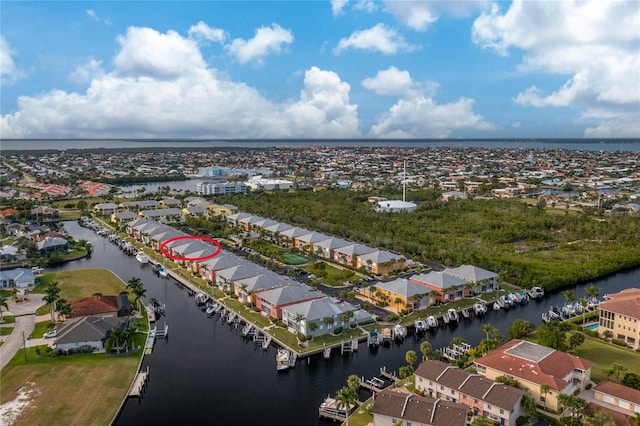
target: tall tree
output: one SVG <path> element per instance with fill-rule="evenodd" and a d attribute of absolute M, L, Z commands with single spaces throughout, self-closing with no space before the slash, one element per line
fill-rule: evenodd
<path fill-rule="evenodd" d="M 551 389 L 550 385 L 546 384 L 542 384 L 540 387 L 540 395 L 542 396 L 543 402 L 543 406 L 546 412 L 546 396 L 551 390 Z"/>
<path fill-rule="evenodd" d="M 569 348 L 573 350 L 573 349 L 585 342 L 585 337 L 583 333 L 579 332 L 574 332 L 569 338 L 568 345 L 569 343 Z"/>
<path fill-rule="evenodd" d="M 0 297 L 0 321 L 3 321 L 2 310 L 2 308 L 8 310 L 8 308 L 7 297 L 1 296 Z"/>
<path fill-rule="evenodd" d="M 596 298 L 599 296 L 600 290 L 597 286 L 593 285 L 591 285 L 585 289 L 585 293 L 588 297 L 592 298 Z"/>
<path fill-rule="evenodd" d="M 405 355 L 405 359 L 407 362 L 412 368 L 413 370 L 413 365 L 414 365 L 418 358 L 416 352 L 412 350 L 408 350 Z"/>
<path fill-rule="evenodd" d="M 421 342 L 420 346 L 420 350 L 423 355 L 423 359 L 428 359 L 432 351 L 432 347 L 431 343 L 425 340 L 426 341 Z"/>
<path fill-rule="evenodd" d="M 51 281 L 45 289 L 45 295 L 43 298 L 44 301 L 50 305 L 50 310 L 51 322 L 53 323 L 55 322 L 55 318 L 56 302 L 59 298 L 60 289 L 57 281 Z"/>
<path fill-rule="evenodd" d="M 613 372 L 613 374 L 616 378 L 616 380 L 619 384 L 620 380 L 620 376 L 621 376 L 628 371 L 626 366 L 622 364 L 618 363 L 614 363 L 611 365 L 611 369 Z"/>
<path fill-rule="evenodd" d="M 323 320 L 323 324 L 329 329 L 331 329 L 333 325 L 334 324 L 334 320 L 333 317 L 329 316 L 324 316 L 322 322 Z M 329 330 L 331 331 L 333 330 Z"/>
<path fill-rule="evenodd" d="M 571 303 L 575 298 L 575 291 L 571 290 L 566 290 L 562 292 L 563 297 L 567 303 Z"/>
<path fill-rule="evenodd" d="M 351 319 L 353 318 L 354 314 L 354 312 L 350 310 L 343 313 L 342 318 L 343 326 L 348 329 L 349 328 L 350 328 Z"/>
<path fill-rule="evenodd" d="M 487 341 L 488 340 L 490 339 L 490 335 L 494 326 L 489 323 L 484 323 L 482 326 L 482 331 L 485 332 L 486 336 Z"/>
<path fill-rule="evenodd" d="M 354 406 L 357 398 L 355 393 L 348 387 L 342 387 L 337 393 L 335 398 L 337 402 L 337 407 L 341 410 L 345 410 L 346 418 L 346 425 L 348 426 L 349 422 L 349 418 L 352 406 Z"/>

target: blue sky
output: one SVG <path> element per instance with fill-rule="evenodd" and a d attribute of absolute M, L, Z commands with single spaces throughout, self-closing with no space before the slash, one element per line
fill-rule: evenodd
<path fill-rule="evenodd" d="M 324 1 L 81 2 L 7 1 L 0 2 L 0 137 L 5 138 L 523 138 L 640 137 L 640 2 L 588 0 L 466 1 Z"/>

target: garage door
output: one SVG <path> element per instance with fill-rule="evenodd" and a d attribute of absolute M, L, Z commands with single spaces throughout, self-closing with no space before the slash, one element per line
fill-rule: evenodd
<path fill-rule="evenodd" d="M 608 403 L 613 405 L 614 403 L 614 398 L 611 396 L 603 394 L 603 402 Z"/>
<path fill-rule="evenodd" d="M 631 410 L 631 405 L 628 401 L 620 400 L 618 402 L 618 406 L 621 408 L 628 410 Z"/>

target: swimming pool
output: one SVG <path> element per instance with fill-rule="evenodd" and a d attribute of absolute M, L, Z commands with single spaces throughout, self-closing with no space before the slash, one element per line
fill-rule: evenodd
<path fill-rule="evenodd" d="M 599 326 L 599 324 L 597 323 L 592 323 L 594 324 L 590 324 L 583 327 L 587 329 L 588 329 L 592 331 L 596 330 Z"/>

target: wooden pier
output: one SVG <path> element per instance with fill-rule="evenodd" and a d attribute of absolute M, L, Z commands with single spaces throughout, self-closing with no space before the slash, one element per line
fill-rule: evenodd
<path fill-rule="evenodd" d="M 130 388 L 128 393 L 128 397 L 136 397 L 140 399 L 142 398 L 148 381 L 149 375 L 149 369 L 148 365 L 146 371 L 138 372 Z"/>
<path fill-rule="evenodd" d="M 344 341 L 341 344 L 341 354 L 354 352 L 358 350 L 358 345 L 359 343 L 357 339 L 352 339 L 354 340 Z"/>
<path fill-rule="evenodd" d="M 394 374 L 396 373 L 390 373 L 386 371 L 386 367 L 381 367 L 380 370 L 380 375 L 393 383 L 398 383 L 401 379 Z"/>
<path fill-rule="evenodd" d="M 333 349 L 329 346 L 330 347 L 325 347 L 323 353 L 324 359 L 330 359 L 331 355 L 331 349 Z"/>
<path fill-rule="evenodd" d="M 345 422 L 347 418 L 354 406 L 348 407 L 351 409 L 347 410 L 346 408 L 338 408 L 338 401 L 328 396 L 323 403 L 319 406 L 319 418 L 327 418 L 332 420 L 336 420 L 340 422 Z"/>

